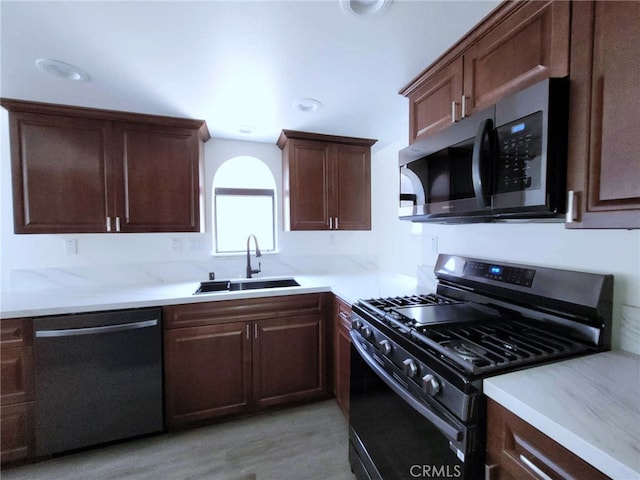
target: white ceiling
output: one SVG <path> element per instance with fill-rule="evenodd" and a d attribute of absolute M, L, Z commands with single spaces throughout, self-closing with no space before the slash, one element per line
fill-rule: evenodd
<path fill-rule="evenodd" d="M 314 1 L 43 1 L 0 1 L 1 30 L 1 97 L 204 119 L 212 136 L 274 143 L 282 128 L 379 139 L 377 149 L 408 136 L 408 100 L 396 93 L 496 6 L 498 1 L 391 1 L 382 12 L 364 19 L 343 13 L 338 0 Z M 87 83 L 72 82 L 49 75 L 34 66 L 38 58 L 57 59 L 84 69 L 91 77 Z M 322 101 L 323 109 L 304 113 L 293 108 L 294 102 L 308 96 Z M 251 125 L 257 130 L 251 135 L 238 133 L 241 125 Z"/>

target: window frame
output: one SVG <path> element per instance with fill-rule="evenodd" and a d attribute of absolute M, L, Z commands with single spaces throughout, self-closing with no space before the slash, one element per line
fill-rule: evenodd
<path fill-rule="evenodd" d="M 276 215 L 276 189 L 232 187 L 215 187 L 213 194 L 213 218 L 214 240 L 214 253 L 218 255 L 245 253 L 244 249 L 229 251 L 220 251 L 218 237 L 218 195 L 228 196 L 263 197 L 271 197 L 272 226 L 272 241 L 273 249 L 260 249 L 266 253 L 277 252 L 277 230 L 276 226 L 277 222 Z"/>

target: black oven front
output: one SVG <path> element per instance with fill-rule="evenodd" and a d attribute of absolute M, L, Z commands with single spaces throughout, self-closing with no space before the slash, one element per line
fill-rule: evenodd
<path fill-rule="evenodd" d="M 482 434 L 484 415 L 479 415 L 470 422 L 463 422 L 442 407 L 426 403 L 411 392 L 411 387 L 402 372 L 380 355 L 372 345 L 362 339 L 357 331 L 352 330 L 350 397 L 350 434 L 349 457 L 352 469 L 359 480 L 450 479 L 474 480 L 482 478 L 484 459 L 485 441 Z"/>

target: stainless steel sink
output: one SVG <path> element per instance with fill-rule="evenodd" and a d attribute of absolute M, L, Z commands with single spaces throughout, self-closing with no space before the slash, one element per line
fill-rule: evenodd
<path fill-rule="evenodd" d="M 300 286 L 299 283 L 292 278 L 285 278 L 283 279 L 272 279 L 258 280 L 234 281 L 230 282 L 230 286 L 229 290 L 233 291 L 242 290 L 262 289 Z"/>
<path fill-rule="evenodd" d="M 208 293 L 230 291 L 236 291 L 264 289 L 301 286 L 294 278 L 278 278 L 276 279 L 255 279 L 235 280 L 209 281 L 201 282 L 200 286 L 194 294 Z"/>

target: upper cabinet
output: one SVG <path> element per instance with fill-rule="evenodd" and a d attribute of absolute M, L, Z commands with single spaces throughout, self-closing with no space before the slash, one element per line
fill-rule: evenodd
<path fill-rule="evenodd" d="M 283 171 L 285 226 L 288 230 L 371 230 L 371 147 L 377 140 L 325 135 L 312 133 L 283 130 L 277 144 L 283 151 Z"/>
<path fill-rule="evenodd" d="M 568 167 L 569 210 L 567 228 L 640 228 L 640 143 L 638 139 L 637 115 L 640 110 L 640 63 L 637 58 L 640 47 L 640 36 L 637 29 L 640 24 L 640 2 L 573 2 L 571 48 L 571 113 Z"/>
<path fill-rule="evenodd" d="M 504 2 L 473 30 L 408 85 L 399 92 L 409 98 L 410 118 L 409 143 L 427 136 L 475 112 L 493 104 L 500 99 L 549 77 L 563 77 L 569 74 L 569 49 L 570 3 L 565 1 L 553 2 L 526 1 L 522 2 Z"/>
<path fill-rule="evenodd" d="M 15 233 L 93 233 L 116 232 L 200 232 L 201 173 L 204 143 L 210 138 L 204 121 L 98 110 L 2 99 L 2 105 L 9 110 L 12 166 Z"/>

